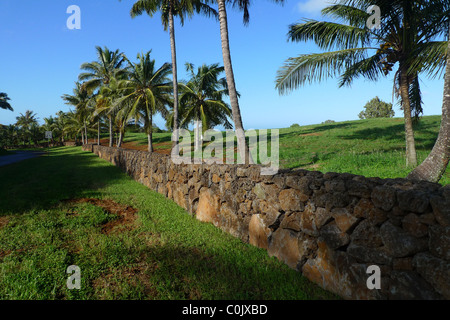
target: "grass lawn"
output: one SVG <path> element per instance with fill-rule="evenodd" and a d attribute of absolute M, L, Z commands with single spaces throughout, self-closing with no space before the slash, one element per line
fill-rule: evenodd
<path fill-rule="evenodd" d="M 352 121 L 328 124 L 303 126 L 294 128 L 288 128 L 280 129 L 280 167 L 285 168 L 302 168 L 326 172 L 352 173 L 369 177 L 392 178 L 405 177 L 412 169 L 406 167 L 405 148 L 404 122 L 403 118 L 394 118 L 392 119 L 376 119 Z M 419 164 L 425 159 L 431 150 L 436 140 L 440 125 L 440 116 L 425 116 L 414 126 L 417 152 Z M 147 144 L 146 134 L 126 133 L 125 142 L 143 145 Z M 154 141 L 157 145 L 156 148 L 170 148 L 170 134 L 164 133 L 162 134 L 154 134 Z M 450 184 L 450 168 L 448 168 L 440 183 L 444 185 Z"/>
<path fill-rule="evenodd" d="M 266 251 L 250 246 L 212 226 L 198 221 L 174 203 L 134 181 L 111 164 L 90 153 L 82 152 L 80 147 L 52 148 L 49 156 L 32 159 L 0 168 L 0 299 L 214 299 L 335 299 L 335 296 L 321 289 L 276 259 L 268 257 Z M 65 284 L 69 275 L 65 272 L 70 264 L 81 267 L 81 290 L 68 290 Z"/>

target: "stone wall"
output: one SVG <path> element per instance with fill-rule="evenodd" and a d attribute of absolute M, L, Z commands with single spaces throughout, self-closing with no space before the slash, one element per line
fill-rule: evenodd
<path fill-rule="evenodd" d="M 322 287 L 347 299 L 450 299 L 450 188 L 426 182 L 414 183 L 404 179 L 390 179 L 368 178 L 351 174 L 323 173 L 304 170 L 284 170 L 273 176 L 260 176 L 260 166 L 216 165 L 176 165 L 165 155 L 91 145 L 85 145 L 82 150 L 94 152 L 100 157 L 113 163 L 141 183 L 171 199 L 202 221 L 210 223 L 244 241 L 267 250 L 269 255 L 274 256 Z M 377 265 L 381 271 L 381 289 L 368 290 L 367 281 L 371 274 L 366 272 L 370 265 Z"/>

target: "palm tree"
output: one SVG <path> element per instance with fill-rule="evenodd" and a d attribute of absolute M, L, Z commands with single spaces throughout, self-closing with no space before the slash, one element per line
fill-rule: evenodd
<path fill-rule="evenodd" d="M 200 0 L 137 0 L 133 6 L 130 13 L 132 18 L 141 15 L 145 12 L 151 17 L 160 10 L 163 27 L 166 32 L 169 28 L 171 48 L 173 83 L 173 133 L 174 131 L 173 147 L 177 147 L 178 137 L 179 120 L 178 111 L 178 80 L 176 47 L 174 18 L 175 16 L 179 17 L 183 26 L 186 16 L 191 17 L 194 13 L 194 12 L 203 14 L 207 16 L 217 16 L 217 12 Z"/>
<path fill-rule="evenodd" d="M 78 134 L 81 134 L 82 138 L 82 142 L 85 139 L 83 138 L 84 132 L 84 122 L 81 118 L 78 113 L 73 111 L 74 110 L 70 110 L 66 115 L 67 119 L 66 117 L 65 129 L 68 135 L 74 137 L 75 142 L 77 142 Z"/>
<path fill-rule="evenodd" d="M 82 144 L 88 143 L 87 123 L 91 113 L 89 108 L 93 101 L 93 97 L 89 93 L 87 87 L 80 83 L 76 81 L 76 86 L 73 90 L 73 95 L 65 94 L 62 97 L 66 104 L 74 106 L 76 108 L 76 112 L 78 116 L 83 123 L 84 135 L 82 131 Z"/>
<path fill-rule="evenodd" d="M 195 145 L 195 151 L 201 147 L 200 135 L 207 130 L 219 125 L 224 125 L 226 129 L 231 129 L 232 125 L 227 118 L 232 116 L 231 108 L 223 101 L 224 95 L 228 95 L 226 80 L 225 78 L 219 78 L 220 74 L 224 71 L 224 67 L 219 67 L 219 64 L 203 65 L 197 69 L 197 73 L 194 72 L 194 65 L 186 62 L 186 71 L 191 74 L 189 81 L 181 87 L 182 94 L 180 98 L 181 114 L 181 126 L 183 127 L 188 123 L 195 122 L 197 131 Z M 202 132 L 200 132 L 200 123 L 201 121 Z"/>
<path fill-rule="evenodd" d="M 44 118 L 44 122 L 43 126 L 42 126 L 45 131 L 52 132 L 52 136 L 51 141 L 53 144 L 54 140 L 54 133 L 56 128 L 56 120 L 51 116 L 47 118 Z"/>
<path fill-rule="evenodd" d="M 67 121 L 67 114 L 62 111 L 60 111 L 56 113 L 55 126 L 56 131 L 57 131 L 59 136 L 60 142 L 64 143 L 65 142 L 65 138 L 68 132 L 67 131 L 67 125 L 66 127 Z"/>
<path fill-rule="evenodd" d="M 153 152 L 152 136 L 153 116 L 156 112 L 160 112 L 165 117 L 167 112 L 166 106 L 172 102 L 171 98 L 172 86 L 169 77 L 172 71 L 170 63 L 165 63 L 157 70 L 155 66 L 155 60 L 150 59 L 150 51 L 145 54 L 138 54 L 137 58 L 138 62 L 134 64 L 125 57 L 129 64 L 129 80 L 122 80 L 119 86 L 124 93 L 124 96 L 118 99 L 115 103 L 114 109 L 118 111 L 126 108 L 127 119 L 144 120 L 144 127 L 148 137 L 148 152 Z"/>
<path fill-rule="evenodd" d="M 223 58 L 224 65 L 232 112 L 236 133 L 239 151 L 241 159 L 245 159 L 245 163 L 251 163 L 249 148 L 246 142 L 244 130 L 238 98 L 238 93 L 236 87 L 233 68 L 232 64 L 228 28 L 228 20 L 226 6 L 226 2 L 232 2 L 232 4 L 240 9 L 244 13 L 243 20 L 246 26 L 249 22 L 250 17 L 249 10 L 251 0 L 213 0 L 218 2 L 218 8 Z M 273 2 L 283 4 L 286 0 L 272 0 Z"/>
<path fill-rule="evenodd" d="M 13 111 L 13 109 L 8 101 L 10 100 L 10 99 L 6 93 L 0 92 L 0 108 L 2 109 L 6 109 L 12 111 Z"/>
<path fill-rule="evenodd" d="M 22 137 L 25 144 L 25 140 L 26 140 L 30 143 L 31 143 L 32 137 L 32 130 L 33 126 L 38 124 L 37 119 L 38 119 L 36 113 L 30 110 L 26 110 L 25 114 L 21 114 L 17 117 L 16 118 L 16 126 L 18 126 L 21 132 Z"/>
<path fill-rule="evenodd" d="M 446 70 L 444 84 L 444 96 L 443 101 L 441 126 L 437 140 L 431 152 L 424 162 L 417 167 L 408 175 L 408 179 L 419 180 L 424 180 L 432 182 L 439 182 L 447 168 L 450 157 L 450 33 L 447 49 L 447 55 Z"/>
<path fill-rule="evenodd" d="M 126 74 L 126 70 L 121 67 L 124 63 L 123 54 L 118 51 L 120 50 L 111 51 L 106 47 L 102 48 L 96 45 L 96 50 L 98 61 L 87 63 L 83 63 L 80 68 L 85 71 L 79 75 L 79 81 L 84 82 L 83 85 L 88 91 L 93 92 L 98 89 L 103 85 L 107 85 L 112 78 L 120 78 Z"/>
<path fill-rule="evenodd" d="M 109 135 L 110 137 L 109 142 L 109 146 L 113 148 L 113 139 L 114 125 L 116 118 L 116 113 L 114 107 L 114 102 L 120 98 L 123 92 L 119 90 L 120 81 L 114 77 L 110 79 L 109 83 L 104 85 L 100 88 L 99 93 L 96 98 L 96 109 L 93 115 L 100 117 L 104 115 L 108 118 L 109 126 Z"/>
<path fill-rule="evenodd" d="M 125 62 L 123 54 L 118 49 L 114 51 L 109 50 L 107 47 L 102 48 L 96 45 L 96 50 L 98 61 L 88 63 L 84 63 L 81 65 L 81 69 L 87 71 L 79 75 L 79 81 L 86 81 L 82 84 L 88 91 L 93 93 L 95 90 L 99 90 L 103 86 L 108 85 L 114 79 L 122 79 L 126 77 L 127 71 L 123 66 Z M 110 131 L 110 147 L 113 147 L 112 132 Z M 112 119 L 110 119 L 110 130 L 112 129 Z"/>
<path fill-rule="evenodd" d="M 404 112 L 406 144 L 406 166 L 417 166 L 417 160 L 413 129 L 412 112 L 417 116 L 422 113 L 422 102 L 419 81 L 419 75 L 425 72 L 434 77 L 443 69 L 446 53 L 447 41 L 438 41 L 447 29 L 435 21 L 444 19 L 448 13 L 448 1 L 440 0 L 423 1 L 419 0 L 343 0 L 322 10 L 323 15 L 344 21 L 343 25 L 337 22 L 321 22 L 307 19 L 303 23 L 291 25 L 288 36 L 291 41 L 314 41 L 319 47 L 328 52 L 316 54 L 304 54 L 297 57 L 288 59 L 277 75 L 276 86 L 282 95 L 308 82 L 319 81 L 328 76 L 340 75 L 340 87 L 351 84 L 353 80 L 361 76 L 373 81 L 389 74 L 397 63 L 398 67 L 394 77 L 394 89 Z M 366 26 L 369 15 L 366 11 L 372 4 L 380 7 L 383 15 L 380 29 L 369 30 Z"/>

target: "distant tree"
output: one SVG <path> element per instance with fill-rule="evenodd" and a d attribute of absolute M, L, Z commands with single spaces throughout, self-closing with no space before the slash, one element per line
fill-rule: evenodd
<path fill-rule="evenodd" d="M 327 120 L 322 123 L 323 124 L 331 124 L 336 122 L 333 120 Z"/>
<path fill-rule="evenodd" d="M 383 118 L 391 118 L 395 116 L 395 110 L 394 112 L 392 103 L 387 103 L 382 101 L 377 97 L 376 97 L 371 100 L 364 106 L 364 110 L 360 112 L 358 116 L 359 116 L 360 119 Z"/>
<path fill-rule="evenodd" d="M 298 128 L 301 126 L 297 123 L 295 123 L 291 125 L 290 128 Z"/>
<path fill-rule="evenodd" d="M 24 143 L 25 145 L 26 141 L 30 142 L 31 143 L 32 138 L 33 139 L 36 132 L 35 128 L 38 124 L 37 117 L 36 113 L 30 110 L 26 110 L 25 114 L 20 113 L 20 116 L 16 117 L 17 123 L 16 121 L 16 126 L 19 127 L 21 136 Z"/>

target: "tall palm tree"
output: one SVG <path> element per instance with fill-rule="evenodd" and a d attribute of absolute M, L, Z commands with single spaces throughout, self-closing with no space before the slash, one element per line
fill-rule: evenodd
<path fill-rule="evenodd" d="M 435 22 L 445 18 L 448 13 L 448 0 L 342 0 L 322 10 L 323 15 L 342 21 L 344 23 L 312 20 L 306 20 L 302 23 L 291 25 L 288 36 L 291 41 L 314 41 L 319 47 L 327 52 L 316 54 L 304 54 L 297 57 L 288 59 L 277 75 L 276 86 L 282 95 L 308 82 L 319 81 L 328 76 L 340 76 L 340 87 L 351 84 L 353 80 L 361 76 L 374 81 L 389 74 L 397 64 L 398 66 L 394 78 L 394 89 L 403 109 L 405 122 L 406 150 L 406 166 L 417 166 L 417 160 L 413 128 L 412 113 L 417 116 L 422 112 L 422 101 L 420 89 L 419 75 L 423 73 L 434 76 L 441 72 L 444 65 L 447 45 L 447 41 L 439 41 L 446 29 L 443 25 Z M 372 30 L 365 27 L 370 15 L 365 11 L 372 5 L 379 6 L 383 14 L 380 28 Z"/>
<path fill-rule="evenodd" d="M 87 123 L 90 116 L 90 106 L 93 101 L 93 97 L 89 92 L 86 86 L 76 81 L 76 86 L 73 90 L 73 95 L 65 94 L 62 97 L 66 104 L 74 106 L 76 109 L 76 113 L 83 123 L 84 133 L 82 133 L 82 144 L 88 143 Z"/>
<path fill-rule="evenodd" d="M 447 47 L 447 58 L 444 85 L 444 94 L 442 110 L 442 119 L 439 134 L 436 142 L 431 152 L 424 162 L 412 171 L 408 176 L 409 179 L 418 180 L 424 180 L 432 182 L 439 182 L 447 168 L 450 157 L 450 32 L 449 34 L 449 39 Z"/>
<path fill-rule="evenodd" d="M 145 12 L 151 17 L 157 12 L 161 12 L 161 19 L 165 31 L 169 29 L 171 48 L 173 84 L 173 131 L 175 135 L 173 140 L 173 146 L 176 147 L 178 141 L 177 130 L 179 127 L 178 104 L 178 84 L 177 59 L 175 33 L 174 17 L 177 16 L 180 20 L 180 21 L 183 26 L 186 16 L 191 18 L 194 12 L 208 16 L 217 16 L 217 12 L 202 1 L 200 0 L 137 0 L 133 6 L 130 13 L 132 18 L 141 15 Z"/>
<path fill-rule="evenodd" d="M 0 92 L 0 108 L 8 110 L 13 111 L 13 109 L 8 101 L 10 100 L 10 99 L 6 93 Z"/>
<path fill-rule="evenodd" d="M 245 163 L 251 163 L 249 148 L 246 142 L 244 130 L 238 98 L 238 93 L 236 87 L 233 68 L 232 64 L 228 28 L 228 20 L 226 7 L 226 3 L 230 2 L 236 7 L 243 11 L 243 21 L 246 26 L 249 22 L 250 18 L 249 9 L 251 4 L 251 0 L 213 0 L 217 1 L 220 26 L 220 30 L 222 47 L 223 59 L 229 93 L 230 101 L 237 139 L 239 152 L 242 159 L 245 159 Z M 273 2 L 283 4 L 286 0 L 272 0 Z"/>
<path fill-rule="evenodd" d="M 172 88 L 171 81 L 169 77 L 172 71 L 169 63 L 163 64 L 160 68 L 156 69 L 155 60 L 150 59 L 150 51 L 145 54 L 138 54 L 137 59 L 137 63 L 133 63 L 125 57 L 129 64 L 129 72 L 128 74 L 129 80 L 122 80 L 119 86 L 124 93 L 122 97 L 115 102 L 115 110 L 121 110 L 127 108 L 128 119 L 144 120 L 144 127 L 148 137 L 148 152 L 153 152 L 152 136 L 153 116 L 156 112 L 160 112 L 165 117 L 167 112 L 166 106 L 172 102 L 171 96 Z"/>
<path fill-rule="evenodd" d="M 223 97 L 228 94 L 227 86 L 225 78 L 219 78 L 220 74 L 224 71 L 224 67 L 219 67 L 219 64 L 205 65 L 199 66 L 195 74 L 194 64 L 186 63 L 186 71 L 190 74 L 190 78 L 186 84 L 181 87 L 180 105 L 181 109 L 181 127 L 188 123 L 195 122 L 197 131 L 195 145 L 197 151 L 201 146 L 200 136 L 207 130 L 219 125 L 224 125 L 226 129 L 231 129 L 232 125 L 227 118 L 232 116 L 231 108 L 223 101 Z M 200 121 L 202 130 L 200 133 Z"/>

